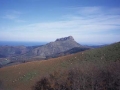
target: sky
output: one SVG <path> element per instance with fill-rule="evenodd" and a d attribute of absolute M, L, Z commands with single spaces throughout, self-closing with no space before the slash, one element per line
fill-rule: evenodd
<path fill-rule="evenodd" d="M 73 36 L 76 41 L 82 44 L 108 44 L 120 41 L 120 0 L 0 0 L 0 41 L 18 41 L 49 42 L 54 41 L 58 38 L 70 36 Z"/>

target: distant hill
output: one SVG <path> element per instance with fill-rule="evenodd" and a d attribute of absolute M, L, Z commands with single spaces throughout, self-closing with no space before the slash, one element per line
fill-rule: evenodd
<path fill-rule="evenodd" d="M 35 46 L 28 46 L 30 47 L 22 46 L 0 46 L 0 67 L 8 65 L 12 65 L 20 63 L 22 63 L 35 60 L 40 60 L 56 57 L 65 55 L 74 53 L 82 51 L 89 49 L 90 49 L 90 48 L 83 46 L 77 43 L 72 36 L 69 36 L 67 37 L 56 39 L 56 41 L 45 44 L 47 45 Z"/>
<path fill-rule="evenodd" d="M 70 37 L 66 37 L 58 39 L 54 42 L 51 42 L 47 44 L 40 47 L 36 48 L 33 50 L 33 54 L 42 58 L 47 58 L 45 57 L 49 56 L 63 52 L 64 52 L 76 47 L 80 47 L 83 48 L 83 46 L 79 44 L 74 40 L 72 36 L 68 36 Z"/>
<path fill-rule="evenodd" d="M 0 46 L 0 58 L 5 58 L 11 56 L 17 55 L 24 54 L 27 52 L 28 52 L 28 51 L 27 47 L 23 46 L 9 46 L 5 45 L 7 46 Z"/>
<path fill-rule="evenodd" d="M 63 82 L 66 82 L 66 79 L 67 79 L 72 80 L 76 80 L 76 83 L 75 81 L 71 81 L 75 84 L 72 84 L 73 85 L 81 85 L 82 90 L 93 90 L 91 89 L 95 88 L 95 90 L 119 90 L 120 70 L 120 42 L 113 44 L 100 48 L 88 50 L 74 54 L 64 56 L 52 59 L 39 61 L 30 62 L 22 64 L 16 65 L 11 66 L 7 67 L 0 68 L 0 89 L 5 90 L 33 90 L 32 88 L 36 83 L 38 81 L 42 78 L 45 77 L 48 79 L 49 79 L 49 75 L 56 80 L 58 84 L 63 85 L 61 84 L 67 85 Z M 68 73 L 71 76 L 67 78 L 66 78 L 67 73 L 68 70 L 72 70 L 73 71 Z M 50 84 L 54 85 L 53 81 L 51 81 Z M 76 75 L 76 70 L 78 71 Z M 72 79 L 70 77 L 74 77 Z M 78 84 L 77 82 L 78 80 L 79 82 Z M 67 84 L 70 85 L 71 85 L 71 84 Z"/>

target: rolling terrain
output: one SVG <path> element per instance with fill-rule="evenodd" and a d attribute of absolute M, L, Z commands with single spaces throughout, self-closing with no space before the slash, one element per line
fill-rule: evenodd
<path fill-rule="evenodd" d="M 120 42 L 113 44 L 100 48 L 88 50 L 81 52 L 75 53 L 77 54 L 72 54 L 52 59 L 46 60 L 29 62 L 22 64 L 15 65 L 6 67 L 0 68 L 0 90 L 32 90 L 36 83 L 37 82 L 41 80 L 41 78 L 45 77 L 49 77 L 49 75 L 54 73 L 55 72 L 63 73 L 67 71 L 72 69 L 73 70 L 76 68 L 80 70 L 84 76 L 86 76 L 90 75 L 90 77 L 92 76 L 97 76 L 102 75 L 98 73 L 104 72 L 106 73 L 109 71 L 113 78 L 112 81 L 116 81 L 115 82 L 116 89 L 109 89 L 105 87 L 105 89 L 104 90 L 120 90 L 120 51 Z M 86 87 L 84 87 L 80 90 L 88 90 L 87 85 Z M 104 86 L 103 82 L 104 80 L 99 84 Z M 90 86 L 89 90 L 92 90 L 93 88 Z M 57 74 L 54 75 L 58 78 L 60 78 L 57 75 Z M 64 81 L 64 77 L 61 78 L 63 82 Z M 62 74 L 62 76 L 65 76 L 67 74 Z M 110 75 L 108 74 L 103 74 L 103 76 L 106 75 Z M 97 77 L 97 80 L 102 80 Z M 95 90 L 100 90 L 100 89 L 93 89 Z M 112 85 L 108 85 L 110 86 L 114 85 L 110 83 Z M 109 79 L 108 77 L 108 81 L 109 83 Z M 107 76 L 104 77 L 107 78 Z M 58 81 L 60 80 L 58 79 L 57 79 Z M 101 78 L 103 78 L 102 76 Z M 69 90 L 71 90 L 70 88 Z M 97 72 L 98 71 L 100 72 Z M 101 89 L 102 90 L 104 89 Z"/>
<path fill-rule="evenodd" d="M 81 51 L 87 50 L 91 48 L 89 47 L 83 46 L 77 43 L 72 36 L 70 36 L 66 37 L 57 39 L 53 42 L 48 43 L 44 45 L 38 46 L 28 46 L 30 47 L 22 46 L 0 46 L 0 67 L 11 65 L 14 65 L 19 63 L 23 63 L 31 61 L 47 59 L 60 56 L 63 56 L 67 54 L 75 53 Z"/>

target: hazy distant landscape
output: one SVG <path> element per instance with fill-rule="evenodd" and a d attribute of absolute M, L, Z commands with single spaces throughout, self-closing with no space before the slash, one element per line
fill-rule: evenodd
<path fill-rule="evenodd" d="M 75 89 L 88 90 L 119 90 L 120 88 L 120 42 L 114 43 L 109 45 L 95 46 L 87 46 L 81 45 L 76 42 L 72 36 L 67 36 L 69 37 L 64 37 L 56 39 L 56 40 L 49 43 L 44 44 L 44 45 L 31 46 L 17 45 L 19 46 L 5 45 L 0 46 L 0 90 L 22 90 L 20 89 L 27 90 L 77 90 Z"/>
<path fill-rule="evenodd" d="M 120 90 L 120 0 L 0 0 L 0 90 Z"/>
<path fill-rule="evenodd" d="M 27 42 L 14 41 L 0 41 L 0 46 L 6 46 L 4 45 L 9 46 L 32 46 L 43 45 L 47 43 L 48 42 L 29 42 L 25 41 Z"/>
<path fill-rule="evenodd" d="M 96 48 L 83 46 L 77 43 L 72 36 L 61 38 L 60 38 L 53 42 L 51 42 L 41 46 L 36 46 L 28 47 L 31 49 L 26 52 L 24 51 L 28 48 L 24 46 L 20 47 L 3 46 L 0 50 L 1 54 L 4 54 L 2 51 L 3 48 L 5 52 L 5 55 L 8 53 L 8 56 L 0 58 L 0 63 L 2 68 L 0 68 L 0 89 L 3 90 L 21 90 L 19 89 L 28 90 L 77 90 L 75 89 L 88 90 L 99 90 L 103 89 L 108 90 L 119 90 L 120 88 L 120 42 L 100 47 Z M 21 50 L 25 52 L 23 52 L 16 53 L 16 50 Z M 48 56 L 45 58 L 41 58 L 45 55 Z M 15 54 L 10 54 L 10 53 L 14 53 Z M 55 54 L 50 54 L 53 53 Z M 37 61 L 36 59 L 37 56 Z"/>
<path fill-rule="evenodd" d="M 81 45 L 76 42 L 72 36 L 69 36 L 67 37 L 57 39 L 53 42 L 48 43 L 44 45 L 32 46 L 23 46 L 25 45 L 19 46 L 11 46 L 7 45 L 6 47 L 6 45 L 0 46 L 0 67 L 11 65 L 17 64 L 19 63 L 23 63 L 31 61 L 39 60 L 43 60 L 47 59 L 52 58 L 63 56 L 69 54 L 76 53 L 82 51 L 87 50 L 93 47 L 83 46 Z"/>

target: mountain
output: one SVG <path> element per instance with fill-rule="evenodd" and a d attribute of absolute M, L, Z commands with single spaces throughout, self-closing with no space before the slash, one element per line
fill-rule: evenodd
<path fill-rule="evenodd" d="M 89 49 L 90 49 L 90 48 L 83 46 L 77 43 L 72 36 L 70 36 L 66 37 L 57 39 L 53 42 L 51 42 L 45 45 L 37 46 L 28 46 L 30 47 L 22 46 L 0 46 L 0 67 L 8 65 L 12 65 L 20 63 L 22 63 L 35 60 L 40 60 L 47 59 L 51 58 L 65 55 L 75 53 L 79 51 L 83 51 Z"/>
<path fill-rule="evenodd" d="M 15 46 L 17 47 L 13 46 L 0 46 L 0 58 L 4 58 L 7 57 L 21 54 L 25 54 L 28 50 L 27 47 L 23 46 Z"/>
<path fill-rule="evenodd" d="M 35 90 L 31 88 L 40 80 L 44 77 L 48 78 L 48 80 L 50 80 L 50 85 L 54 86 L 54 81 L 58 84 L 56 85 L 71 85 L 68 80 L 72 80 L 72 85 L 77 88 L 79 89 L 81 86 L 81 90 L 120 90 L 120 86 L 119 88 L 120 82 L 120 42 L 113 44 L 99 48 L 95 49 L 92 49 L 80 52 L 73 54 L 47 60 L 38 61 L 28 62 L 23 64 L 15 65 L 7 67 L 0 68 L 0 89 L 3 90 Z M 67 75 L 65 74 L 69 74 L 69 78 Z M 53 80 L 50 79 L 53 78 L 54 80 Z M 67 71 L 71 70 L 70 71 L 70 72 Z M 69 89 L 67 90 L 72 90 L 70 89 Z M 77 69 L 77 74 L 76 72 Z M 67 81 L 68 81 L 68 83 L 66 82 Z"/>
<path fill-rule="evenodd" d="M 84 47 L 82 46 L 75 41 L 72 36 L 70 36 L 68 37 L 58 39 L 57 38 L 55 42 L 51 42 L 43 46 L 36 48 L 33 50 L 33 54 L 42 58 L 47 58 L 45 57 L 49 56 L 59 53 L 64 52 L 73 48 L 78 47 Z"/>
<path fill-rule="evenodd" d="M 76 47 L 74 48 L 73 48 L 64 52 L 61 52 L 56 54 L 50 55 L 52 56 L 47 56 L 48 60 L 50 58 L 54 58 L 67 55 L 76 53 L 80 52 L 91 49 L 92 48 L 86 47 Z"/>

